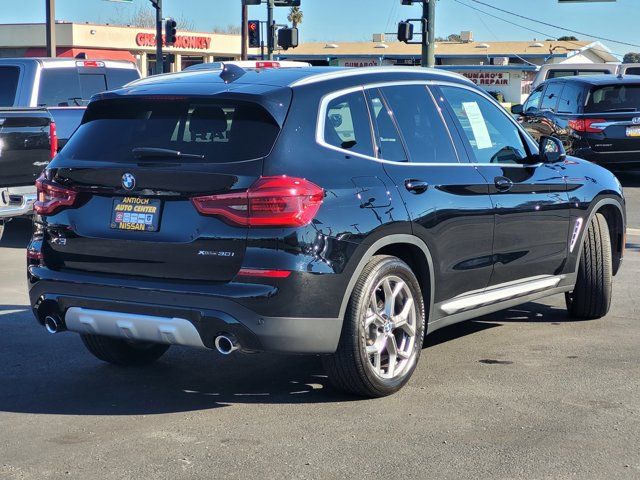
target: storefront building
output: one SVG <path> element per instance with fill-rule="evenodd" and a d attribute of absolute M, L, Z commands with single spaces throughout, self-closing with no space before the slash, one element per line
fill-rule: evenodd
<path fill-rule="evenodd" d="M 95 59 L 128 60 L 136 63 L 144 77 L 156 72 L 156 60 L 155 49 L 156 45 L 155 30 L 136 27 L 126 27 L 106 25 L 68 23 L 56 22 L 57 55 L 61 57 L 73 57 Z M 172 57 L 171 71 L 180 71 L 189 66 L 198 63 L 240 59 L 241 40 L 239 35 L 234 35 L 191 32 L 179 32 L 176 45 L 164 48 Z M 35 57 L 46 56 L 45 24 L 0 24 L 0 57 Z"/>

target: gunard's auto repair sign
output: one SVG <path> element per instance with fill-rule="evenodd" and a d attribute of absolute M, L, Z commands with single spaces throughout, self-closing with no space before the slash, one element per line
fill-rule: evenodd
<path fill-rule="evenodd" d="M 493 86 L 506 86 L 510 84 L 510 74 L 507 72 L 497 72 L 475 71 L 460 72 L 467 78 L 477 85 L 482 87 Z"/>

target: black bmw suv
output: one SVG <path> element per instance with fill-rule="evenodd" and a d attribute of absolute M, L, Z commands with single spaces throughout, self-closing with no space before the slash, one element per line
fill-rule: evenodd
<path fill-rule="evenodd" d="M 602 75 L 588 76 L 566 77 L 549 80 L 532 92 L 525 104 L 512 106 L 512 113 L 519 114 L 519 122 L 535 139 L 550 134 L 561 139 L 568 153 L 604 166 L 614 171 L 640 167 L 640 77 L 635 75 L 624 76 Z"/>
<path fill-rule="evenodd" d="M 171 344 L 216 349 L 221 353 L 260 351 L 322 355 L 330 378 L 339 388 L 364 396 L 385 396 L 398 390 L 410 379 L 420 355 L 424 335 L 441 327 L 554 294 L 565 294 L 571 316 L 596 319 L 608 313 L 613 277 L 622 263 L 625 229 L 625 204 L 620 184 L 610 172 L 583 160 L 567 157 L 558 139 L 542 138 L 539 146 L 492 98 L 459 75 L 419 68 L 313 68 L 248 70 L 226 65 L 223 71 L 202 70 L 146 79 L 93 99 L 79 129 L 39 180 L 34 234 L 27 253 L 30 296 L 36 317 L 50 332 L 77 331 L 90 352 L 102 360 L 123 366 L 156 361 Z"/>

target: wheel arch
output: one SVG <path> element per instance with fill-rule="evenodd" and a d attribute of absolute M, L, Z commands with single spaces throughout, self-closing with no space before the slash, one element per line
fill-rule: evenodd
<path fill-rule="evenodd" d="M 598 200 L 594 203 L 583 229 L 576 264 L 576 273 L 577 271 L 584 246 L 584 239 L 588 226 L 592 221 L 596 214 L 600 213 L 604 216 L 607 222 L 611 240 L 612 256 L 612 267 L 614 276 L 617 273 L 621 265 L 625 246 L 626 220 L 625 209 L 618 199 L 610 197 L 605 197 Z"/>
<path fill-rule="evenodd" d="M 376 255 L 390 255 L 399 258 L 409 265 L 416 276 L 420 285 L 425 305 L 425 310 L 428 316 L 427 322 L 433 318 L 434 292 L 435 279 L 433 258 L 428 247 L 422 240 L 415 236 L 407 234 L 393 234 L 380 239 L 369 246 L 358 263 L 347 286 L 340 308 L 340 318 L 343 319 L 351 296 L 356 283 L 369 260 Z"/>

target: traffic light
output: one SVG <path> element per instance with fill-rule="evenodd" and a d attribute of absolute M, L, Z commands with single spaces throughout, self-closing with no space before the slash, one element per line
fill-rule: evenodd
<path fill-rule="evenodd" d="M 283 28 L 278 31 L 278 45 L 285 50 L 292 48 L 296 48 L 299 44 L 299 37 L 297 28 Z"/>
<path fill-rule="evenodd" d="M 249 48 L 259 48 L 261 45 L 260 21 L 254 20 L 248 21 L 248 28 Z"/>
<path fill-rule="evenodd" d="M 165 44 L 168 46 L 172 46 L 176 43 L 177 39 L 177 23 L 173 18 L 169 18 L 165 20 Z"/>
<path fill-rule="evenodd" d="M 409 22 L 400 22 L 398 25 L 398 31 L 397 33 L 398 41 L 407 43 L 412 41 L 414 32 L 414 25 Z"/>

